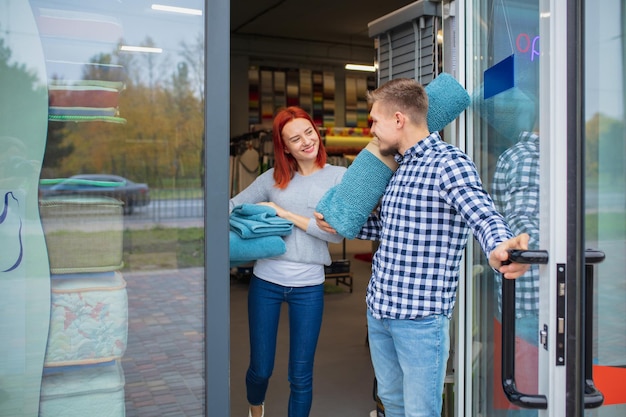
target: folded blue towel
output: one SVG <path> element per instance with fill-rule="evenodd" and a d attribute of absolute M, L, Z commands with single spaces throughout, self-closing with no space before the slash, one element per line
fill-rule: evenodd
<path fill-rule="evenodd" d="M 281 236 L 266 236 L 249 239 L 242 238 L 236 233 L 230 230 L 229 235 L 230 267 L 232 267 L 260 259 L 283 255 L 286 251 L 286 245 Z"/>
<path fill-rule="evenodd" d="M 316 211 L 323 214 L 326 221 L 341 235 L 349 239 L 353 239 L 366 221 L 369 214 L 377 205 L 393 173 L 389 167 L 367 149 L 363 149 L 357 156 L 344 175 L 340 184 L 333 187 L 325 194 L 316 207 Z"/>
<path fill-rule="evenodd" d="M 326 221 L 341 235 L 352 240 L 358 233 L 367 219 L 370 213 L 377 205 L 394 171 L 368 150 L 364 148 L 357 156 L 344 175 L 341 183 L 327 191 L 318 204 L 315 210 L 323 215 Z M 429 109 L 427 117 L 428 128 L 432 132 L 439 131 L 459 116 L 470 103 L 470 98 L 467 92 L 450 74 L 442 73 L 425 87 L 429 100 Z"/>
<path fill-rule="evenodd" d="M 291 221 L 278 217 L 275 209 L 269 206 L 253 204 L 243 204 L 232 209 L 229 220 L 230 222 L 230 229 L 235 232 L 241 237 L 246 239 L 255 238 L 266 236 L 285 236 L 291 234 L 294 225 Z"/>

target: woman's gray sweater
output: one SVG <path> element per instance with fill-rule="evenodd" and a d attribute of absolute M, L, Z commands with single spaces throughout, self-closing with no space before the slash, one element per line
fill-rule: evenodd
<path fill-rule="evenodd" d="M 273 168 L 260 175 L 252 184 L 235 196 L 229 202 L 229 211 L 240 204 L 252 204 L 262 202 L 272 202 L 290 212 L 310 218 L 306 232 L 294 226 L 291 234 L 285 237 L 286 253 L 274 259 L 310 264 L 319 264 L 330 265 L 331 259 L 328 248 L 328 242 L 337 243 L 341 242 L 343 238 L 340 234 L 332 234 L 322 231 L 317 225 L 313 214 L 317 204 L 327 190 L 340 182 L 347 168 L 327 164 L 324 168 L 306 176 L 296 173 L 285 190 L 276 187 L 273 175 Z"/>

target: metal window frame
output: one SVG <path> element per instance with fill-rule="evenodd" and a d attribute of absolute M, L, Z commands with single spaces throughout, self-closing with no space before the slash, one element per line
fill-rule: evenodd
<path fill-rule="evenodd" d="M 205 266 L 204 270 L 205 288 L 205 416 L 230 416 L 230 297 L 229 276 L 228 215 L 229 141 L 224 139 L 230 137 L 229 132 L 230 109 L 227 104 L 230 100 L 230 0 L 205 0 L 205 83 L 205 105 L 204 162 L 205 166 L 204 183 L 205 192 L 204 197 Z"/>

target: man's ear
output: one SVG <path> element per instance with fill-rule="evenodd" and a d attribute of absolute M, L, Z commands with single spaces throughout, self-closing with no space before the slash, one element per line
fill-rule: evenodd
<path fill-rule="evenodd" d="M 401 128 L 399 127 L 403 127 L 406 121 L 406 119 L 403 113 L 399 112 L 395 112 L 394 116 L 396 120 L 396 127 Z"/>

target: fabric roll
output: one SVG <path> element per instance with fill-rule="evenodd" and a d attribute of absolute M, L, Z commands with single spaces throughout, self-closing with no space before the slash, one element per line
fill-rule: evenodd
<path fill-rule="evenodd" d="M 108 108 L 80 107 L 58 107 L 51 106 L 49 109 L 49 116 L 95 116 L 114 117 L 118 115 L 119 109 L 114 107 Z"/>
<path fill-rule="evenodd" d="M 316 211 L 323 214 L 326 221 L 341 235 L 349 239 L 353 239 L 366 221 L 369 214 L 376 206 L 397 166 L 393 169 L 371 152 L 373 146 L 369 145 L 359 153 L 344 175 L 340 184 L 332 188 L 325 194 L 316 207 Z"/>
<path fill-rule="evenodd" d="M 344 136 L 336 135 L 328 136 L 328 134 L 325 138 L 325 147 L 348 147 L 363 148 L 371 139 L 370 135 L 364 136 Z"/>
<path fill-rule="evenodd" d="M 58 122 L 104 122 L 120 124 L 126 124 L 126 119 L 120 117 L 110 116 L 99 116 L 95 115 L 91 116 L 77 115 L 61 115 L 49 114 L 48 119 L 49 121 Z"/>
<path fill-rule="evenodd" d="M 117 108 L 119 105 L 119 93 L 118 89 L 86 86 L 49 86 L 48 92 L 49 94 L 49 105 L 52 107 L 75 107 L 98 108 Z"/>
<path fill-rule="evenodd" d="M 427 117 L 427 121 L 430 132 L 440 131 L 460 115 L 469 105 L 471 101 L 469 94 L 458 82 L 453 76 L 447 73 L 441 73 L 425 87 L 429 100 L 429 108 Z"/>

